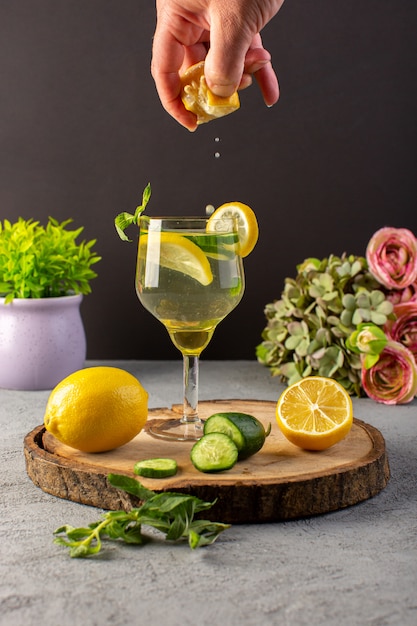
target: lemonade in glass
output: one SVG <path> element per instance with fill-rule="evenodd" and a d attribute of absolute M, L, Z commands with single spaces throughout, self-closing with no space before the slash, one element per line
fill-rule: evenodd
<path fill-rule="evenodd" d="M 162 420 L 151 424 L 149 433 L 157 437 L 179 440 L 197 440 L 203 435 L 203 425 L 198 413 L 198 370 L 200 354 L 209 343 L 216 327 L 239 303 L 244 293 L 244 276 L 242 259 L 240 254 L 239 227 L 237 219 L 231 216 L 219 219 L 204 217 L 155 217 L 141 216 L 139 222 L 140 230 L 138 248 L 136 276 L 136 291 L 141 304 L 165 326 L 173 343 L 183 355 L 183 382 L 184 392 L 183 415 L 177 419 Z"/>

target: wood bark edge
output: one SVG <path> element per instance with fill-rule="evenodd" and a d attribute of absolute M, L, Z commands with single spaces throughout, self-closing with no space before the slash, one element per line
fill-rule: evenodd
<path fill-rule="evenodd" d="M 204 513 L 206 518 L 227 523 L 255 523 L 284 521 L 327 513 L 347 507 L 377 495 L 389 482 L 390 470 L 383 437 L 377 429 L 358 420 L 354 421 L 365 428 L 373 443 L 372 451 L 357 464 L 344 466 L 332 473 L 324 476 L 304 476 L 271 483 L 221 485 L 212 483 L 184 486 L 175 491 L 192 494 L 204 500 L 216 502 L 210 510 Z M 107 473 L 93 467 L 74 464 L 71 460 L 55 456 L 44 449 L 42 440 L 45 428 L 39 425 L 24 438 L 24 451 L 27 474 L 35 485 L 51 495 L 99 508 L 111 510 L 128 510 L 139 503 L 136 498 L 114 488 L 108 483 Z"/>

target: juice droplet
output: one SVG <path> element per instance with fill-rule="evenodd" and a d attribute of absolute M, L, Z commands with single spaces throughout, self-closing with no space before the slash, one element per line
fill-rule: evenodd
<path fill-rule="evenodd" d="M 219 158 L 221 156 L 220 152 L 215 152 L 214 154 L 215 158 Z"/>
<path fill-rule="evenodd" d="M 209 216 L 214 212 L 215 208 L 213 205 L 209 204 L 208 204 L 205 209 L 206 215 Z"/>
<path fill-rule="evenodd" d="M 214 141 L 216 142 L 220 142 L 220 138 L 219 137 L 215 137 Z"/>

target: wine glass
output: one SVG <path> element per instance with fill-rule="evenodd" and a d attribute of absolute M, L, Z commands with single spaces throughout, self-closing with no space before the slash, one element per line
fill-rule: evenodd
<path fill-rule="evenodd" d="M 198 414 L 198 375 L 200 354 L 210 341 L 216 327 L 237 305 L 243 296 L 244 288 L 243 265 L 239 250 L 238 222 L 236 218 L 194 217 L 155 217 L 141 216 L 139 223 L 139 238 L 136 273 L 136 291 L 141 304 L 165 326 L 173 343 L 183 355 L 183 415 L 177 419 L 165 419 L 152 421 L 149 430 L 150 434 L 156 437 L 183 441 L 199 439 L 203 433 L 203 423 Z"/>

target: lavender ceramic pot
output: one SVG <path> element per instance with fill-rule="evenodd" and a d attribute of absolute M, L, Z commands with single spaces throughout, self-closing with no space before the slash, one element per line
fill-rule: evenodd
<path fill-rule="evenodd" d="M 0 387 L 9 389 L 30 390 L 40 390 L 51 389 L 64 378 L 85 365 L 86 351 L 86 338 L 80 310 L 83 295 L 73 295 L 54 298 L 28 299 L 15 299 L 9 304 L 4 304 L 4 298 L 0 298 Z"/>

